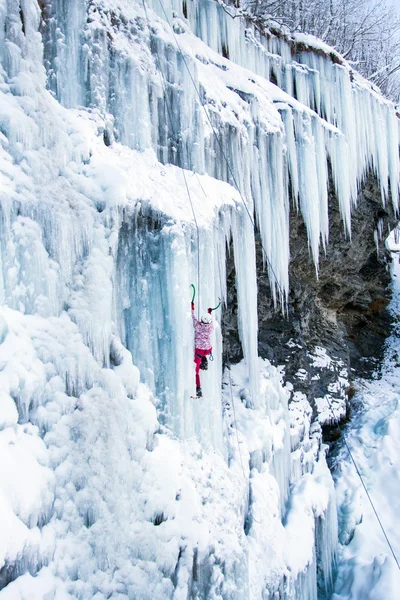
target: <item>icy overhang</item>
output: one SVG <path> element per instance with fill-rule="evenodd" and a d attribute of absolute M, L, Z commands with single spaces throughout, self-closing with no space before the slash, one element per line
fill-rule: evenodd
<path fill-rule="evenodd" d="M 98 150 L 84 170 L 84 175 L 100 183 L 106 203 L 128 209 L 136 209 L 139 202 L 147 205 L 155 212 L 177 221 L 190 223 L 194 226 L 194 217 L 199 227 L 208 227 L 213 224 L 219 211 L 223 208 L 238 206 L 242 201 L 237 191 L 227 183 L 216 180 L 207 175 L 201 175 L 170 165 L 164 165 L 159 162 L 151 149 L 140 153 L 117 144 L 114 144 L 113 149 L 104 149 L 99 146 Z"/>

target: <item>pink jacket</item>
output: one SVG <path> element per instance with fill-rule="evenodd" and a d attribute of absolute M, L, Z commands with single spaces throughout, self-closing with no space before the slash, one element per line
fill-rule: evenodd
<path fill-rule="evenodd" d="M 203 323 L 196 318 L 193 309 L 192 312 L 192 316 L 195 333 L 195 348 L 203 350 L 208 350 L 212 348 L 211 339 L 211 335 L 214 329 L 214 323 L 212 322 L 208 324 L 207 323 Z"/>

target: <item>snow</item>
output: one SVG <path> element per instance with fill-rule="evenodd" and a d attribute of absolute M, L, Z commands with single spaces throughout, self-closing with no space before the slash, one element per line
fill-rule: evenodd
<path fill-rule="evenodd" d="M 314 346 L 313 353 L 309 353 L 309 359 L 315 373 L 315 380 L 320 379 L 323 372 L 328 370 L 335 373 L 335 380 L 329 384 L 323 397 L 314 397 L 317 408 L 318 414 L 318 419 L 321 424 L 337 422 L 346 416 L 347 396 L 347 392 L 349 385 L 349 374 L 347 368 L 341 359 L 329 356 L 326 349 L 322 347 Z M 306 376 L 305 372 L 300 374 L 296 374 L 298 378 L 304 380 Z M 321 374 L 317 372 L 320 370 Z"/>
<path fill-rule="evenodd" d="M 243 363 L 232 368 L 230 373 L 225 373 L 225 410 L 231 422 L 230 427 L 237 427 L 237 436 L 231 431 L 231 445 L 236 459 L 242 462 L 241 467 L 246 464 L 249 455 L 250 472 L 249 503 L 247 521 L 250 555 L 250 597 L 260 598 L 265 587 L 272 593 L 279 589 L 277 574 L 287 568 L 290 575 L 285 592 L 287 598 L 314 598 L 316 591 L 316 561 L 314 545 L 316 521 L 321 514 L 327 522 L 326 533 L 320 537 L 320 544 L 326 554 L 324 567 L 327 589 L 330 589 L 331 565 L 335 555 L 337 526 L 333 485 L 325 460 L 325 449 L 319 446 L 317 429 L 310 431 L 311 407 L 305 398 L 299 402 L 291 403 L 289 411 L 287 405 L 289 390 L 280 389 L 276 384 L 281 379 L 281 373 L 267 362 L 260 359 L 260 394 L 268 404 L 267 414 L 257 414 L 257 410 L 246 408 L 246 374 Z M 294 455 L 297 448 L 303 454 L 298 462 L 299 470 L 290 468 L 298 457 Z M 294 449 L 293 442 L 294 430 L 297 430 L 299 446 Z M 312 455 L 311 460 L 307 461 L 306 452 Z M 311 470 L 307 474 L 307 464 Z"/>
<path fill-rule="evenodd" d="M 281 374 L 266 362 L 260 361 L 261 395 L 271 414 L 245 407 L 239 398 L 247 381 L 245 363 L 232 370 L 233 393 L 225 400 L 236 403 L 236 422 L 232 423 L 228 414 L 224 419 L 230 437 L 228 465 L 221 455 L 208 451 L 193 439 L 182 443 L 165 430 L 159 434 L 155 409 L 148 388 L 138 381 L 138 373 L 128 353 L 118 342 L 113 353 L 121 358 L 114 368 L 101 368 L 89 352 L 77 327 L 65 314 L 49 319 L 5 308 L 1 316 L 8 324 L 8 333 L 1 346 L 4 359 L 2 387 L 9 386 L 14 396 L 28 386 L 35 397 L 40 392 L 41 403 L 30 412 L 30 424 L 10 425 L 0 433 L 1 453 L 3 560 L 35 575 L 33 579 L 27 574 L 10 583 L 0 594 L 4 597 L 24 598 L 26 588 L 34 596 L 88 598 L 115 595 L 121 590 L 134 597 L 172 597 L 172 582 L 162 574 L 176 572 L 175 598 L 188 593 L 194 559 L 200 572 L 210 570 L 216 579 L 209 586 L 230 597 L 241 597 L 246 587 L 247 551 L 260 554 L 268 523 L 284 537 L 278 563 L 281 571 L 288 563 L 294 578 L 313 558 L 311 546 L 298 563 L 298 553 L 284 557 L 285 537 L 299 539 L 299 528 L 303 527 L 302 496 L 310 503 L 309 516 L 312 536 L 314 513 L 317 517 L 327 509 L 329 492 L 318 471 L 301 492 L 296 505 L 289 509 L 290 525 L 282 527 L 281 516 L 288 493 L 290 458 L 285 448 L 289 442 L 289 417 L 287 411 L 287 393 L 280 385 Z M 268 585 L 278 586 L 278 576 L 265 565 L 263 578 Z M 258 481 L 259 468 L 276 491 L 272 497 Z M 22 371 L 19 366 L 25 356 L 30 356 L 31 372 Z M 322 453 L 320 457 L 322 477 L 331 481 Z M 223 565 L 224 572 L 237 573 L 233 579 L 218 574 L 218 565 Z M 238 439 L 242 439 L 240 455 L 234 442 L 236 425 Z M 242 471 L 252 454 L 252 471 Z M 248 536 L 244 534 L 243 525 L 246 519 L 250 520 Z M 260 585 L 255 572 L 248 585 Z M 79 368 L 79 378 L 73 382 L 70 375 Z M 251 502 L 246 496 L 250 476 Z M 40 570 L 40 561 L 48 565 Z"/>

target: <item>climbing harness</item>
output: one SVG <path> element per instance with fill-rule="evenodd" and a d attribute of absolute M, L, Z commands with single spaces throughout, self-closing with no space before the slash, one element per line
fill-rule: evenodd
<path fill-rule="evenodd" d="M 201 359 L 200 367 L 198 367 L 202 370 L 208 370 L 208 365 L 207 356 L 200 354 L 199 354 L 195 352 L 195 355 L 196 357 Z M 212 354 L 208 355 L 211 356 L 211 355 Z"/>
<path fill-rule="evenodd" d="M 206 356 L 202 356 L 201 360 L 200 369 L 203 370 L 208 370 L 208 363 L 207 358 Z"/>
<path fill-rule="evenodd" d="M 276 274 L 262 242 L 261 236 L 256 227 L 255 222 L 250 212 L 236 179 L 229 161 L 224 151 L 222 143 L 215 130 L 210 117 L 203 102 L 200 92 L 197 87 L 179 43 L 173 27 L 170 22 L 167 14 L 161 0 L 159 0 L 160 7 L 169 26 L 182 59 L 193 85 L 210 126 L 215 139 L 228 168 L 232 181 L 238 192 L 251 223 L 256 236 L 260 244 L 270 272 L 273 276 L 278 290 L 283 299 L 285 296 Z M 400 570 L 400 565 L 389 539 L 365 484 L 365 483 L 345 437 L 344 442 L 352 462 L 370 503 L 389 548 L 399 570 Z M 199 230 L 185 174 L 182 166 L 183 176 L 191 205 L 194 219 L 197 230 L 198 244 L 198 279 L 200 274 L 199 241 Z M 298 322 L 289 304 L 287 304 L 287 309 L 294 326 Z M 307 354 L 307 346 L 299 330 L 299 338 Z M 325 396 L 335 421 L 336 419 L 332 406 L 327 395 Z M 150 30 L 150 24 L 145 4 L 145 0 L 142 0 L 149 28 Z M 160 71 L 164 78 L 157 50 L 156 50 Z M 172 118 L 170 112 L 169 106 L 167 102 L 168 113 L 172 124 Z M 165 87 L 164 92 L 165 98 L 167 98 Z M 245 478 L 244 468 L 242 463 L 243 474 Z M 232 399 L 233 411 L 234 410 L 233 395 Z M 236 427 L 236 417 L 234 412 L 235 425 Z M 230 371 L 229 373 L 230 386 L 231 384 Z M 240 454 L 239 440 L 238 444 Z"/>

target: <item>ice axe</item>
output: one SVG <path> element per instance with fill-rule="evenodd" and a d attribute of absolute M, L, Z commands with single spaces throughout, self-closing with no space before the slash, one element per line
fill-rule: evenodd
<path fill-rule="evenodd" d="M 220 298 L 217 300 L 219 300 L 218 305 L 213 308 L 209 307 L 208 309 L 208 313 L 211 314 L 211 313 L 219 308 L 222 302 Z M 191 286 L 189 286 L 193 288 L 193 291 L 192 298 L 191 302 L 194 303 L 195 298 L 196 294 L 196 289 L 194 284 L 191 284 Z"/>

